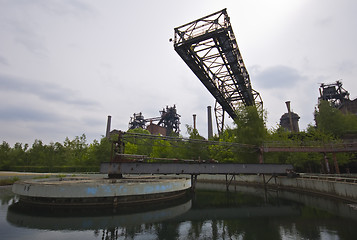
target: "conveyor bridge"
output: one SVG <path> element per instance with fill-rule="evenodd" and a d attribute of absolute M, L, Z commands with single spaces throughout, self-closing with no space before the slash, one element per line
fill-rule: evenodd
<path fill-rule="evenodd" d="M 196 139 L 180 138 L 165 136 L 152 135 L 124 132 L 119 131 L 118 141 L 113 142 L 113 150 L 116 149 L 116 152 L 112 154 L 111 162 L 101 163 L 101 173 L 106 173 L 114 175 L 119 174 L 189 174 L 193 175 L 206 174 L 223 174 L 227 175 L 246 174 L 286 174 L 294 169 L 291 164 L 264 164 L 263 154 L 270 152 L 310 152 L 323 153 L 326 157 L 326 153 L 353 152 L 357 152 L 357 143 L 333 143 L 326 145 L 310 142 L 310 146 L 285 146 L 278 143 L 267 143 L 260 147 L 252 145 L 229 142 L 212 141 Z M 189 142 L 193 144 L 198 143 L 209 145 L 215 145 L 229 148 L 233 148 L 237 151 L 254 152 L 260 153 L 260 164 L 235 163 L 219 163 L 213 160 L 203 160 L 164 158 L 151 158 L 145 155 L 140 155 L 124 154 L 124 144 L 129 140 L 134 141 L 137 139 L 157 140 L 171 142 L 172 144 Z M 337 163 L 334 154 L 334 161 Z"/>
<path fill-rule="evenodd" d="M 262 109 L 262 100 L 259 93 L 252 88 L 249 76 L 245 66 L 234 35 L 226 9 L 222 10 L 174 29 L 175 34 L 174 39 L 174 49 L 214 97 L 216 101 L 215 107 L 215 111 L 217 126 L 219 133 L 223 131 L 224 123 L 224 114 L 226 111 L 232 119 L 236 119 L 236 112 L 240 105 L 248 106 L 255 105 Z"/>

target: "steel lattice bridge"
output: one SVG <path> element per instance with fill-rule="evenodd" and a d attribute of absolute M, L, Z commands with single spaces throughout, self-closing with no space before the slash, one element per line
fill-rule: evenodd
<path fill-rule="evenodd" d="M 233 119 L 237 118 L 236 112 L 240 105 L 249 106 L 256 105 L 258 109 L 262 109 L 262 100 L 259 93 L 252 88 L 249 76 L 245 66 L 232 29 L 226 9 L 220 11 L 178 27 L 174 29 L 174 49 L 214 97 L 216 101 L 214 110 L 216 118 L 217 128 L 219 133 L 223 132 L 225 111 Z"/>
<path fill-rule="evenodd" d="M 208 146 L 216 145 L 225 147 L 225 149 L 233 148 L 239 151 L 257 152 L 260 149 L 253 145 L 215 141 L 211 141 L 200 139 L 178 138 L 174 137 L 126 132 L 119 131 L 118 140 L 113 142 L 111 162 L 102 163 L 100 173 L 108 173 L 109 176 L 117 177 L 123 174 L 188 174 L 192 176 L 196 176 L 202 174 L 223 174 L 227 175 L 246 174 L 285 174 L 289 171 L 293 170 L 292 164 L 263 164 L 225 163 L 220 163 L 214 160 L 202 160 L 158 158 L 153 158 L 143 155 L 124 154 L 125 145 L 129 142 L 139 144 L 139 140 L 147 140 L 140 143 L 145 145 L 163 142 L 169 142 L 173 147 L 183 143 L 196 144 L 200 144 Z"/>
<path fill-rule="evenodd" d="M 285 146 L 278 143 L 266 143 L 261 146 L 257 146 L 230 142 L 212 141 L 196 139 L 180 138 L 164 136 L 133 133 L 119 131 L 118 140 L 113 142 L 113 154 L 110 162 L 102 163 L 100 173 L 108 173 L 109 175 L 132 174 L 189 174 L 193 175 L 206 174 L 223 174 L 227 175 L 246 174 L 285 174 L 293 169 L 292 164 L 267 164 L 262 161 L 256 164 L 236 163 L 222 163 L 212 160 L 194 160 L 166 158 L 154 159 L 144 155 L 140 155 L 124 154 L 124 147 L 126 142 L 134 142 L 139 139 L 156 140 L 169 142 L 173 145 L 181 143 L 189 143 L 193 144 L 198 143 L 210 146 L 214 145 L 226 147 L 227 149 L 232 148 L 239 151 L 252 152 L 260 153 L 261 157 L 263 153 L 274 152 L 307 152 L 324 153 L 357 152 L 357 143 L 333 143 L 329 144 L 313 143 L 309 142 L 309 146 L 298 145 L 300 146 Z M 150 144 L 147 140 L 144 144 Z"/>

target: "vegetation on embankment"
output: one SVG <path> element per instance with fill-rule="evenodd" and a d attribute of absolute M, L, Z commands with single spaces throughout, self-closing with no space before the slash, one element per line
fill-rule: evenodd
<path fill-rule="evenodd" d="M 154 158 L 171 158 L 180 159 L 213 160 L 220 162 L 259 163 L 259 155 L 256 147 L 265 144 L 273 144 L 278 143 L 285 146 L 313 146 L 317 144 L 339 143 L 345 133 L 357 133 L 357 116 L 349 114 L 343 114 L 337 109 L 331 107 L 328 102 L 322 101 L 315 113 L 316 125 L 311 125 L 304 131 L 297 133 L 291 133 L 280 127 L 269 130 L 265 126 L 266 116 L 264 111 L 258 111 L 254 106 L 242 107 L 237 112 L 234 128 L 227 128 L 220 136 L 216 136 L 209 140 L 245 144 L 246 147 L 234 147 L 226 145 L 211 145 L 198 141 L 193 142 L 185 141 L 166 141 L 161 139 L 145 138 L 134 138 L 126 140 L 124 153 L 129 154 L 145 155 Z M 98 172 L 100 163 L 109 161 L 111 153 L 111 141 L 104 137 L 99 141 L 95 140 L 91 143 L 87 143 L 85 134 L 72 139 L 66 138 L 64 142 L 45 144 L 40 140 L 36 140 L 32 145 L 17 143 L 12 147 L 6 142 L 0 143 L 0 170 L 36 172 Z M 292 163 L 298 172 L 325 172 L 324 156 L 319 153 L 265 153 L 264 158 L 265 163 Z M 341 173 L 348 171 L 353 172 L 357 171 L 356 153 L 340 153 L 336 155 Z M 204 139 L 196 129 L 186 125 L 190 139 L 200 140 Z M 150 134 L 147 130 L 140 129 L 128 130 L 135 133 Z M 326 154 L 331 166 L 331 172 L 334 172 L 332 154 Z"/>
<path fill-rule="evenodd" d="M 0 179 L 0 186 L 12 185 L 14 183 L 20 179 L 17 177 L 12 177 L 10 178 L 4 179 Z"/>
<path fill-rule="evenodd" d="M 99 170 L 100 162 L 109 161 L 111 149 L 111 144 L 109 140 L 103 137 L 100 142 L 96 140 L 88 145 L 85 134 L 72 140 L 66 138 L 63 143 L 58 142 L 45 145 L 41 140 L 35 140 L 31 147 L 27 144 L 17 143 L 12 148 L 8 143 L 4 142 L 0 145 L 0 170 L 28 172 L 98 172 Z"/>

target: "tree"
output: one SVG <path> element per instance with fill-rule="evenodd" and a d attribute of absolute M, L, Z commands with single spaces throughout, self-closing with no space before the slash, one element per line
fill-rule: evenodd
<path fill-rule="evenodd" d="M 315 119 L 317 128 L 324 133 L 333 135 L 335 137 L 340 137 L 344 134 L 348 132 L 357 132 L 357 116 L 352 114 L 346 113 L 348 114 L 344 114 L 336 108 L 332 107 L 328 101 L 321 101 L 318 106 L 318 110 L 315 111 Z"/>
<path fill-rule="evenodd" d="M 36 166 L 45 166 L 47 165 L 46 162 L 47 161 L 45 148 L 46 148 L 42 141 L 37 139 L 36 139 L 32 145 L 31 149 L 29 151 L 29 165 Z"/>
<path fill-rule="evenodd" d="M 147 130 L 140 128 L 135 128 L 137 129 L 132 129 L 128 130 L 128 137 L 126 138 L 125 145 L 125 153 L 128 154 L 146 155 L 149 156 L 153 150 L 154 140 L 147 138 L 138 137 L 134 135 L 130 137 L 129 133 L 148 135 L 148 137 L 151 133 Z"/>
<path fill-rule="evenodd" d="M 88 146 L 86 142 L 86 136 L 87 135 L 83 134 L 81 136 L 77 136 L 71 141 L 67 136 L 66 138 L 63 145 L 65 149 L 65 156 L 67 164 L 73 166 L 81 166 L 85 164 L 87 156 L 86 153 Z"/>
<path fill-rule="evenodd" d="M 236 127 L 234 131 L 235 135 L 237 136 L 236 141 L 240 143 L 250 144 L 258 146 L 262 144 L 265 139 L 267 135 L 267 130 L 265 124 L 265 119 L 266 119 L 264 111 L 260 111 L 254 106 L 241 106 L 236 113 L 238 115 L 234 121 Z"/>
<path fill-rule="evenodd" d="M 10 146 L 7 142 L 3 141 L 1 145 L 0 146 L 0 169 L 3 170 L 9 170 L 10 166 L 12 165 L 11 160 L 9 156 L 10 156 L 11 147 Z"/>
<path fill-rule="evenodd" d="M 236 162 L 238 161 L 237 154 L 234 153 L 234 149 L 230 146 L 222 145 L 216 144 L 218 145 L 211 145 L 209 148 L 210 155 L 213 160 L 217 160 L 219 162 Z M 229 142 L 234 143 L 235 141 L 236 136 L 234 134 L 233 130 L 229 128 L 226 128 L 217 139 L 216 137 L 212 138 L 216 141 L 221 142 Z"/>
<path fill-rule="evenodd" d="M 86 160 L 86 165 L 91 166 L 98 166 L 103 162 L 108 162 L 110 161 L 111 147 L 111 142 L 108 138 L 104 137 L 100 140 L 100 143 L 96 140 L 94 140 L 92 144 L 90 144 L 87 150 L 87 153 L 88 157 Z"/>
<path fill-rule="evenodd" d="M 265 120 L 266 118 L 264 110 L 260 111 L 254 106 L 241 106 L 236 113 L 237 117 L 234 120 L 236 126 L 233 130 L 235 136 L 234 141 L 238 143 L 252 145 L 257 147 L 261 146 L 266 138 L 268 133 L 265 124 Z M 234 152 L 235 156 L 237 162 L 252 163 L 258 163 L 259 159 L 259 153 L 253 149 L 248 148 L 242 152 L 242 149 L 238 149 Z"/>
<path fill-rule="evenodd" d="M 150 153 L 150 157 L 155 158 L 168 158 L 173 157 L 171 154 L 171 144 L 167 141 L 160 139 L 156 139 L 158 140 L 155 140 L 152 148 L 152 152 Z"/>
<path fill-rule="evenodd" d="M 204 142 L 200 142 L 200 140 L 205 140 L 205 138 L 199 134 L 198 130 L 197 129 L 193 129 L 191 126 L 187 125 L 186 124 L 187 132 L 189 135 L 189 140 L 193 140 L 187 144 L 185 150 L 186 150 L 185 157 L 186 159 L 201 160 L 209 160 L 210 158 L 208 145 Z"/>

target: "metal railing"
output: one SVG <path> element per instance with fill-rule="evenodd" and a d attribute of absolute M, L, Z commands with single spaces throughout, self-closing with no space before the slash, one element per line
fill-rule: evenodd
<path fill-rule="evenodd" d="M 315 180 L 327 181 L 336 182 L 355 183 L 357 184 L 357 174 L 312 174 L 300 173 L 300 178 Z"/>

